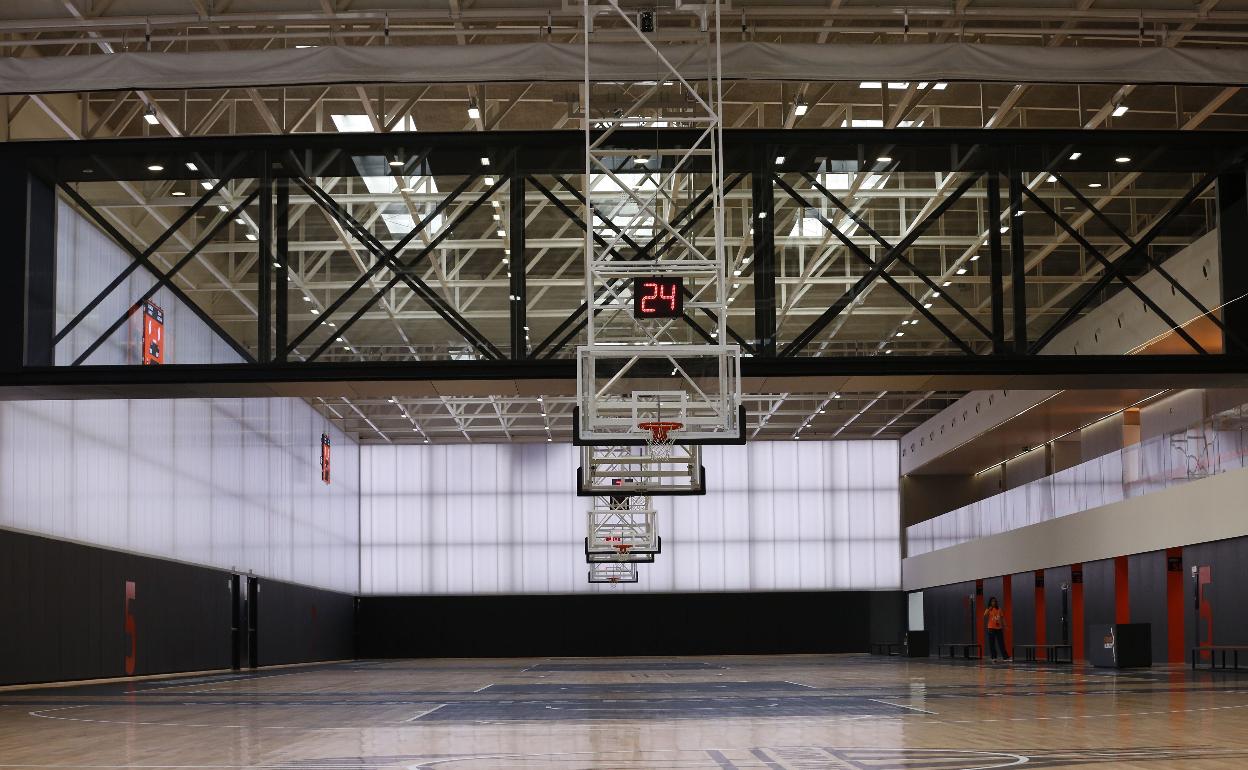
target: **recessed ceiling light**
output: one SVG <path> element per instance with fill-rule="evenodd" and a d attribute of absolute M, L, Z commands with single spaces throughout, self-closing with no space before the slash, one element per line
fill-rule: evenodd
<path fill-rule="evenodd" d="M 215 186 L 216 180 L 202 180 L 200 183 L 201 187 L 206 190 L 211 190 Z"/>
<path fill-rule="evenodd" d="M 905 336 L 905 332 L 899 331 L 894 335 L 897 337 L 901 337 Z"/>
<path fill-rule="evenodd" d="M 144 116 L 144 120 L 150 125 L 156 125 L 159 123 L 159 119 L 155 112 L 155 107 L 150 107 Z"/>
<path fill-rule="evenodd" d="M 250 241 L 256 241 L 259 237 L 254 233 L 249 232 L 245 234 L 246 239 Z"/>
<path fill-rule="evenodd" d="M 797 102 L 794 109 L 795 116 L 799 117 L 803 116 L 807 113 L 808 109 L 808 105 L 803 102 Z"/>
<path fill-rule="evenodd" d="M 159 172 L 164 170 L 164 166 L 157 164 L 152 164 L 147 167 L 147 170 L 154 172 Z"/>
<path fill-rule="evenodd" d="M 179 190 L 174 190 L 176 191 L 172 191 L 171 195 L 177 197 L 182 197 L 186 195 L 187 194 L 183 191 Z"/>
<path fill-rule="evenodd" d="M 1132 159 L 1128 156 L 1119 156 L 1115 158 L 1115 162 L 1120 164 L 1129 163 Z"/>
<path fill-rule="evenodd" d="M 999 232 L 1003 234 L 1009 231 L 1009 227 L 1007 226 L 1004 226 L 1000 227 Z"/>
<path fill-rule="evenodd" d="M 954 272 L 958 275 L 963 275 L 967 273 L 967 269 L 965 268 L 959 268 Z"/>
<path fill-rule="evenodd" d="M 1020 209 L 1015 212 L 1014 217 L 1018 217 L 1022 216 L 1026 214 L 1026 210 Z"/>
<path fill-rule="evenodd" d="M 645 165 L 649 163 L 650 159 L 647 157 L 638 157 L 634 158 L 634 165 Z"/>
<path fill-rule="evenodd" d="M 980 254 L 973 254 L 969 259 L 969 261 L 976 261 L 980 258 Z"/>
<path fill-rule="evenodd" d="M 481 113 L 479 108 L 474 104 L 470 104 L 467 111 L 468 117 L 472 120 L 479 120 L 481 117 Z"/>
<path fill-rule="evenodd" d="M 781 165 L 786 161 L 786 156 L 780 155 L 775 157 L 775 165 Z"/>
<path fill-rule="evenodd" d="M 218 204 L 218 209 L 219 211 L 224 213 L 228 213 L 229 209 L 229 207 L 224 204 Z"/>
<path fill-rule="evenodd" d="M 880 156 L 876 158 L 877 162 L 887 163 L 892 161 L 894 159 L 890 156 Z"/>
<path fill-rule="evenodd" d="M 487 186 L 492 186 L 496 183 L 494 177 L 490 176 L 485 176 L 484 179 L 484 184 Z"/>
<path fill-rule="evenodd" d="M 1098 182 L 1092 182 L 1088 184 L 1089 189 L 1090 188 L 1098 188 L 1102 187 L 1102 184 Z"/>
<path fill-rule="evenodd" d="M 1048 175 L 1047 179 L 1046 181 L 1050 183 L 1056 183 L 1058 180 L 1056 176 L 1052 175 Z"/>
<path fill-rule="evenodd" d="M 490 161 L 488 157 L 482 157 L 480 158 L 480 162 L 482 166 L 488 166 L 490 165 Z"/>
<path fill-rule="evenodd" d="M 235 223 L 242 225 L 246 225 L 246 221 L 243 217 L 238 217 L 235 219 Z"/>
<path fill-rule="evenodd" d="M 319 310 L 315 308 L 311 308 L 310 311 L 312 315 L 319 315 Z"/>
<path fill-rule="evenodd" d="M 928 303 L 924 303 L 923 307 L 926 309 L 931 309 L 933 306 L 933 304 L 929 302 Z"/>
<path fill-rule="evenodd" d="M 404 161 L 397 159 L 393 159 L 389 161 L 389 166 L 397 168 L 397 167 L 401 167 L 404 165 Z"/>
<path fill-rule="evenodd" d="M 950 286 L 952 282 L 950 281 L 944 281 L 942 284 L 942 286 L 946 287 Z"/>
<path fill-rule="evenodd" d="M 1114 117 L 1120 117 L 1128 112 L 1129 108 L 1125 105 L 1121 104 L 1114 108 L 1112 115 Z"/>
<path fill-rule="evenodd" d="M 185 162 L 185 166 L 188 170 L 194 172 L 199 170 L 196 164 L 192 162 Z"/>
<path fill-rule="evenodd" d="M 301 298 L 306 302 L 310 302 L 312 301 L 310 297 L 306 295 L 305 295 Z"/>
<path fill-rule="evenodd" d="M 1072 152 L 1070 156 L 1069 155 L 1069 160 L 1073 161 L 1077 161 L 1081 158 L 1082 154 L 1081 152 Z"/>

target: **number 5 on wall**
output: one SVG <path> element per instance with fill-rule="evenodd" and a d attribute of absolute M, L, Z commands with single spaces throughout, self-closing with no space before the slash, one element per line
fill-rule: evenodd
<path fill-rule="evenodd" d="M 125 586 L 125 604 L 124 631 L 126 638 L 126 653 L 124 661 L 125 672 L 127 676 L 135 674 L 137 655 L 137 629 L 133 605 L 136 595 L 136 589 L 134 581 L 126 581 Z"/>

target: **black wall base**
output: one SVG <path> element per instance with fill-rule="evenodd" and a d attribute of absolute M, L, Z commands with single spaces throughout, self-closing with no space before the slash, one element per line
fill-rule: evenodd
<path fill-rule="evenodd" d="M 901 639 L 905 622 L 905 598 L 901 592 L 822 592 L 456 596 L 364 597 L 358 600 L 359 656 L 364 658 L 588 656 L 822 653 L 866 652 L 871 641 Z"/>
<path fill-rule="evenodd" d="M 0 685 L 146 675 L 231 668 L 232 661 L 232 592 L 229 572 L 8 531 L 0 532 Z M 258 652 L 260 665 L 353 658 L 353 596 L 261 579 L 260 583 Z"/>

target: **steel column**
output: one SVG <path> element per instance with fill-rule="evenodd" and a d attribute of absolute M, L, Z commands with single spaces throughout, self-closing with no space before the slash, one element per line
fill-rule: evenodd
<path fill-rule="evenodd" d="M 275 232 L 274 279 L 276 283 L 274 329 L 274 361 L 283 362 L 287 360 L 287 348 L 290 282 L 289 273 L 289 203 L 290 179 L 284 176 L 275 181 Z"/>
<path fill-rule="evenodd" d="M 1001 209 L 999 175 L 991 172 L 987 177 L 987 192 L 989 247 L 992 351 L 995 355 L 1005 353 L 1003 278 L 1003 261 L 1001 231 Z"/>
<path fill-rule="evenodd" d="M 272 340 L 273 318 L 272 306 L 273 258 L 272 238 L 273 234 L 273 177 L 267 160 L 263 164 L 259 186 L 260 190 L 258 219 L 257 302 L 257 359 L 263 362 L 272 361 Z"/>
<path fill-rule="evenodd" d="M 1222 298 L 1222 315 L 1225 326 L 1224 349 L 1226 353 L 1241 355 L 1248 352 L 1248 345 L 1244 341 L 1248 336 L 1248 276 L 1248 182 L 1242 167 L 1219 175 L 1217 182 L 1217 209 Z"/>
<path fill-rule="evenodd" d="M 51 366 L 54 362 L 56 234 L 56 202 L 54 188 L 30 174 L 21 158 L 13 158 L 0 166 L 0 203 L 11 223 L 9 273 L 6 278 L 0 314 L 7 332 L 0 343 L 0 365 L 10 370 L 25 366 Z"/>
<path fill-rule="evenodd" d="M 1024 216 L 1018 215 L 1022 210 L 1022 195 L 1023 183 L 1021 174 L 1015 171 L 1010 171 L 1009 182 L 1010 206 L 1015 215 L 1010 232 L 1013 329 L 1013 352 L 1017 355 L 1024 355 L 1027 351 L 1027 308 L 1025 279 L 1026 263 Z"/>
<path fill-rule="evenodd" d="M 513 161 L 510 179 L 509 198 L 508 255 L 510 338 L 510 354 L 512 359 L 523 359 L 528 357 L 527 295 L 525 237 L 525 176 L 519 169 L 519 158 Z"/>
<path fill-rule="evenodd" d="M 774 190 L 768 157 L 766 153 L 756 159 L 756 167 L 751 176 L 753 248 L 753 268 L 755 311 L 755 355 L 775 356 L 777 348 L 776 268 L 774 232 Z M 766 217 L 758 218 L 761 213 L 766 213 Z"/>

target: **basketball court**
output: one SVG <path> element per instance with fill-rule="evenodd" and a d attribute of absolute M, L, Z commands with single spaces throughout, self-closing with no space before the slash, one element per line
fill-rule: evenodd
<path fill-rule="evenodd" d="M 281 768 L 654 768 L 886 770 L 1248 768 L 1248 247 L 1248 10 L 1231 0 L 874 2 L 749 0 L 14 0 L 0 5 L 0 192 L 9 232 L 0 288 L 0 769 Z"/>

